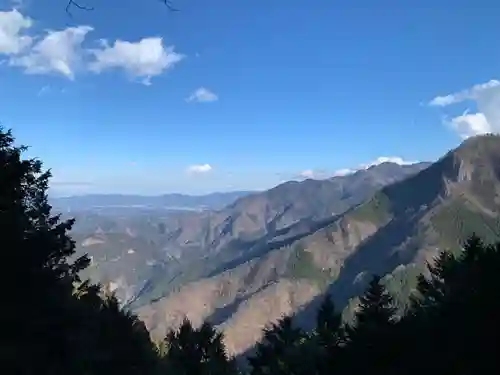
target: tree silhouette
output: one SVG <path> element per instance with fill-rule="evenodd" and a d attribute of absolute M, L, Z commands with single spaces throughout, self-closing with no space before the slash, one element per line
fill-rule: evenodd
<path fill-rule="evenodd" d="M 99 286 L 80 281 L 78 273 L 89 264 L 86 256 L 69 261 L 74 255 L 75 243 L 68 235 L 74 220 L 61 221 L 60 216 L 51 214 L 51 207 L 46 200 L 50 171 L 42 172 L 42 163 L 35 159 L 23 159 L 24 146 L 15 147 L 11 131 L 5 131 L 0 127 L 0 229 L 2 243 L 1 250 L 3 270 L 0 274 L 4 304 L 0 310 L 0 320 L 7 328 L 0 337 L 0 364 L 12 374 L 69 374 L 78 375 L 118 373 L 125 374 L 151 374 L 155 367 L 157 359 L 147 333 L 135 317 L 122 310 L 115 298 L 101 299 Z"/>
<path fill-rule="evenodd" d="M 286 316 L 264 330 L 263 340 L 256 345 L 256 354 L 248 359 L 251 367 L 251 375 L 278 374 L 302 374 L 304 370 L 305 358 L 300 358 L 301 353 L 307 337 L 301 329 L 293 326 L 293 320 L 291 316 Z"/>
<path fill-rule="evenodd" d="M 498 318 L 500 306 L 497 296 L 500 285 L 497 274 L 500 267 L 500 244 L 486 246 L 475 234 L 466 241 L 460 254 L 455 257 L 443 252 L 439 256 L 433 265 L 429 265 L 429 275 L 420 277 L 417 296 L 413 299 L 413 308 L 407 319 L 412 323 L 407 331 L 413 328 L 412 332 L 418 339 L 411 349 L 416 353 L 429 359 L 418 364 L 413 368 L 414 374 L 418 372 L 471 374 L 484 372 L 486 367 L 489 371 L 499 367 L 495 358 L 500 353 L 493 342 L 497 341 L 500 333 Z"/>
<path fill-rule="evenodd" d="M 330 295 L 326 295 L 324 300 L 319 309 L 317 314 L 315 335 L 318 337 L 318 344 L 322 347 L 332 350 L 333 348 L 337 347 L 342 337 L 341 327 L 342 319 L 341 313 L 336 311 L 334 304 Z"/>
<path fill-rule="evenodd" d="M 170 330 L 165 339 L 165 354 L 163 360 L 165 368 L 169 371 L 177 374 L 192 375 L 201 375 L 205 374 L 222 375 L 236 374 L 236 366 L 234 362 L 228 358 L 223 341 L 223 335 L 219 332 L 208 322 L 204 322 L 199 329 L 195 329 L 190 322 L 186 317 L 178 330 Z"/>
<path fill-rule="evenodd" d="M 2 263 L 5 269 L 0 273 L 4 290 L 3 299 L 8 302 L 9 307 L 1 309 L 2 322 L 13 329 L 12 334 L 5 337 L 7 353 L 3 352 L 7 365 L 21 373 L 26 373 L 36 369 L 39 374 L 58 370 L 65 363 L 68 352 L 67 337 L 64 332 L 70 322 L 68 315 L 71 310 L 70 300 L 73 284 L 79 281 L 78 272 L 88 264 L 88 260 L 85 256 L 70 263 L 67 258 L 74 253 L 74 242 L 65 234 L 72 227 L 73 221 L 61 222 L 59 216 L 51 216 L 46 194 L 50 172 L 42 172 L 42 163 L 35 159 L 22 159 L 22 154 L 28 149 L 24 146 L 14 147 L 14 139 L 10 130 L 6 132 L 0 127 L 0 226 L 2 242 Z M 33 348 L 30 361 L 25 361 L 26 351 L 30 352 Z"/>
<path fill-rule="evenodd" d="M 373 374 L 382 373 L 393 355 L 391 350 L 394 349 L 390 343 L 393 338 L 391 329 L 395 322 L 395 314 L 397 310 L 392 298 L 381 283 L 381 278 L 378 276 L 374 276 L 369 285 L 365 293 L 360 298 L 359 306 L 355 314 L 353 326 L 346 326 L 347 343 L 344 352 L 345 357 L 349 359 L 349 368 L 352 368 L 355 373 L 369 372 Z M 362 361 L 356 359 L 363 358 Z"/>
<path fill-rule="evenodd" d="M 336 367 L 340 365 L 338 358 L 339 346 L 343 339 L 342 318 L 340 313 L 336 311 L 331 296 L 327 293 L 318 311 L 316 319 L 316 327 L 313 333 L 310 345 L 314 345 L 315 355 L 315 360 L 317 371 L 321 374 L 325 374 L 335 372 Z"/>

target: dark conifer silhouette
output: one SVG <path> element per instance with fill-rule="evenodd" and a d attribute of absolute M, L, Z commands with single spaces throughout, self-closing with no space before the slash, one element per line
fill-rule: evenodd
<path fill-rule="evenodd" d="M 88 265 L 88 258 L 84 256 L 72 261 L 68 260 L 74 255 L 75 244 L 68 235 L 74 220 L 61 221 L 59 215 L 52 215 L 47 199 L 47 193 L 50 171 L 42 171 L 42 163 L 35 159 L 23 159 L 24 146 L 16 147 L 11 132 L 0 129 L 0 221 L 2 261 L 3 269 L 1 274 L 3 306 L 0 310 L 0 320 L 6 328 L 0 339 L 2 373 L 47 375 L 58 374 L 78 375 L 119 373 L 124 374 L 151 374 L 155 368 L 157 359 L 147 333 L 133 316 L 120 309 L 115 298 L 102 300 L 98 286 L 86 282 L 81 283 L 78 273 Z"/>
<path fill-rule="evenodd" d="M 318 311 L 316 319 L 316 327 L 310 340 L 309 346 L 313 346 L 315 352 L 314 359 L 316 370 L 319 374 L 325 374 L 333 372 L 340 366 L 339 359 L 338 361 L 340 345 L 344 337 L 344 333 L 342 325 L 342 318 L 340 313 L 336 311 L 331 296 L 327 294 Z M 314 365 L 311 362 L 310 366 Z"/>
<path fill-rule="evenodd" d="M 236 373 L 236 366 L 233 360 L 228 358 L 223 341 L 223 335 L 219 332 L 209 323 L 205 321 L 198 330 L 194 328 L 189 320 L 185 319 L 178 330 L 170 330 L 164 341 L 165 345 L 165 352 L 163 360 L 165 371 L 177 374 L 192 375 L 202 375 L 206 374 L 221 375 L 231 375 Z"/>
<path fill-rule="evenodd" d="M 393 355 L 390 340 L 392 340 L 391 329 L 395 322 L 395 314 L 397 310 L 395 306 L 392 298 L 381 283 L 381 278 L 378 276 L 374 276 L 369 285 L 365 293 L 360 298 L 359 306 L 355 314 L 354 324 L 346 326 L 346 344 L 343 351 L 344 361 L 348 360 L 347 367 L 352 369 L 356 373 L 369 372 L 373 374 L 382 373 Z"/>
<path fill-rule="evenodd" d="M 251 369 L 250 374 L 255 375 L 274 374 L 278 375 L 283 374 L 303 374 L 305 370 L 306 358 L 300 355 L 304 353 L 303 347 L 307 337 L 301 329 L 293 326 L 292 317 L 286 315 L 276 323 L 265 329 L 262 341 L 256 345 L 256 354 L 249 359 Z"/>
<path fill-rule="evenodd" d="M 320 307 L 317 314 L 315 334 L 317 336 L 319 345 L 330 350 L 338 346 L 343 336 L 341 329 L 342 317 L 340 313 L 336 311 L 335 307 L 330 295 L 327 295 Z"/>

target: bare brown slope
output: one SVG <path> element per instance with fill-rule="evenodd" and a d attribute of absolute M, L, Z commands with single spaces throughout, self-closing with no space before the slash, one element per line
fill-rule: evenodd
<path fill-rule="evenodd" d="M 381 187 L 409 176 L 423 169 L 428 163 L 401 166 L 393 163 L 384 163 L 348 176 L 336 177 L 326 180 L 307 180 L 300 182 L 287 182 L 267 191 L 253 194 L 242 198 L 220 211 L 180 217 L 177 222 L 173 221 L 168 225 L 169 240 L 166 246 L 185 256 L 189 257 L 188 272 L 181 272 L 173 279 L 169 273 L 167 279 L 160 274 L 153 275 L 149 281 L 150 288 L 140 295 L 135 306 L 139 306 L 164 296 L 186 283 L 221 272 L 265 253 L 269 241 L 274 241 L 273 248 L 292 240 L 313 229 L 319 220 L 330 218 L 343 212 L 353 205 L 361 202 Z"/>
<path fill-rule="evenodd" d="M 486 136 L 469 140 L 428 168 L 403 181 L 383 188 L 366 202 L 348 211 L 311 233 L 302 235 L 285 246 L 271 250 L 261 256 L 206 279 L 182 288 L 179 294 L 163 299 L 141 312 L 152 328 L 163 327 L 155 332 L 160 333 L 172 325 L 165 324 L 164 317 L 171 316 L 173 309 L 181 309 L 198 322 L 205 318 L 217 317 L 216 321 L 227 334 L 227 344 L 236 353 L 246 350 L 260 336 L 262 325 L 276 319 L 283 313 L 298 312 L 297 318 L 304 323 L 310 321 L 319 296 L 323 291 L 328 290 L 342 306 L 363 290 L 371 274 L 395 274 L 391 282 L 408 283 L 412 264 L 421 264 L 434 256 L 439 248 L 453 248 L 474 231 L 487 239 L 498 239 L 500 175 L 500 137 Z M 192 308 L 183 304 L 183 300 L 196 295 L 204 302 Z M 230 285 L 222 297 L 216 291 L 223 285 Z M 154 311 L 161 311 L 161 315 L 154 316 Z"/>

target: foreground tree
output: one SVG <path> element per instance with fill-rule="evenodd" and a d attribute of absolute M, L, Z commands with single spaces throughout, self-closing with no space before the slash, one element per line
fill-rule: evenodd
<path fill-rule="evenodd" d="M 431 374 L 444 373 L 469 374 L 499 371 L 497 359 L 500 352 L 497 344 L 500 331 L 498 316 L 500 312 L 500 302 L 498 296 L 500 285 L 498 274 L 500 267 L 500 243 L 493 245 L 487 245 L 474 235 L 466 241 L 460 254 L 455 256 L 442 252 L 429 269 L 429 274 L 419 278 L 418 291 L 414 298 L 411 312 L 403 320 L 407 324 L 406 332 L 416 338 L 412 343 L 408 343 L 414 354 L 429 359 L 414 364 L 411 374 L 426 372 Z"/>
<path fill-rule="evenodd" d="M 12 328 L 11 335 L 2 336 L 6 350 L 2 352 L 9 367 L 15 369 L 22 374 L 34 371 L 39 374 L 59 372 L 67 365 L 66 361 L 70 347 L 65 331 L 72 323 L 70 317 L 72 309 L 71 297 L 74 283 L 79 281 L 78 274 L 88 263 L 88 258 L 82 257 L 73 262 L 68 262 L 68 257 L 74 254 L 74 243 L 67 235 L 74 221 L 60 221 L 59 216 L 51 216 L 46 194 L 50 172 L 42 172 L 42 163 L 35 159 L 22 159 L 22 153 L 27 150 L 25 146 L 15 147 L 11 131 L 4 132 L 0 127 L 0 227 L 2 242 L 2 262 L 4 270 L 0 272 L 2 285 L 6 286 L 3 291 L 3 299 L 9 308 L 2 308 L 0 313 L 2 321 L 6 326 Z M 30 361 L 25 360 L 26 352 L 30 353 Z"/>
<path fill-rule="evenodd" d="M 393 339 L 392 334 L 392 327 L 395 322 L 395 318 L 396 308 L 392 298 L 383 285 L 379 276 L 374 276 L 369 285 L 365 293 L 360 298 L 359 306 L 355 314 L 354 325 L 346 327 L 347 342 L 343 351 L 343 358 L 355 373 L 369 372 L 373 374 L 383 373 L 394 354 L 391 350 L 395 349 L 390 344 Z"/>
<path fill-rule="evenodd" d="M 317 336 L 319 345 L 331 351 L 335 349 L 339 344 L 343 336 L 341 328 L 342 318 L 340 313 L 336 311 L 335 306 L 330 295 L 327 294 L 317 313 L 315 335 Z"/>
<path fill-rule="evenodd" d="M 233 375 L 237 373 L 235 361 L 228 358 L 223 341 L 223 335 L 219 332 L 208 322 L 204 322 L 199 329 L 194 328 L 189 320 L 185 319 L 178 330 L 171 330 L 167 335 L 164 341 L 164 351 L 163 362 L 165 371 L 177 374 L 190 375 L 202 375 L 206 374 L 221 375 Z"/>
<path fill-rule="evenodd" d="M 248 359 L 251 367 L 251 375 L 262 375 L 271 374 L 275 375 L 286 374 L 305 374 L 306 369 L 311 374 L 311 368 L 314 368 L 314 363 L 308 362 L 309 356 L 305 356 L 306 350 L 307 337 L 301 329 L 293 326 L 293 319 L 289 315 L 281 319 L 276 323 L 265 329 L 262 341 L 256 345 L 256 350 L 255 355 Z"/>
<path fill-rule="evenodd" d="M 328 374 L 334 372 L 340 364 L 338 357 L 340 346 L 344 338 L 344 333 L 342 325 L 342 318 L 340 313 L 336 311 L 335 306 L 330 295 L 327 294 L 318 311 L 316 319 L 316 327 L 311 338 L 313 344 L 315 349 L 315 360 L 317 372 L 321 374 Z"/>
<path fill-rule="evenodd" d="M 42 163 L 35 159 L 22 159 L 26 146 L 15 147 L 12 132 L 0 129 L 0 231 L 2 242 L 1 250 L 3 270 L 1 274 L 3 306 L 0 310 L 0 320 L 6 328 L 0 338 L 0 364 L 12 374 L 68 374 L 81 375 L 114 373 L 117 368 L 121 374 L 149 374 L 155 366 L 154 350 L 148 348 L 149 336 L 142 330 L 136 318 L 122 310 L 115 299 L 101 299 L 99 286 L 80 281 L 79 274 L 88 264 L 88 258 L 83 256 L 73 260 L 76 246 L 68 234 L 74 220 L 61 221 L 59 215 L 52 215 L 47 196 L 50 171 L 42 171 Z"/>

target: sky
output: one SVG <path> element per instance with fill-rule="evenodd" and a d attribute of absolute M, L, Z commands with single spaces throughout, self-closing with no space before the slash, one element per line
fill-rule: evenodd
<path fill-rule="evenodd" d="M 500 3 L 492 0 L 348 0 L 171 0 L 179 12 L 170 12 L 160 0 L 80 0 L 79 4 L 94 9 L 89 12 L 73 6 L 66 12 L 66 0 L 18 0 L 0 0 L 0 121 L 5 128 L 11 128 L 18 142 L 30 146 L 27 156 L 39 157 L 52 172 L 51 191 L 55 194 L 118 193 L 159 194 L 177 192 L 196 195 L 216 191 L 266 189 L 289 179 L 329 177 L 388 160 L 400 163 L 435 160 L 469 136 L 500 131 L 500 21 Z"/>

